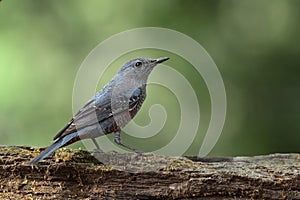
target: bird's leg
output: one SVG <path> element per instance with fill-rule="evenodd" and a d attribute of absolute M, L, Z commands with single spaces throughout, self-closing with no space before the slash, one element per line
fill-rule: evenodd
<path fill-rule="evenodd" d="M 96 147 L 97 150 L 101 150 L 98 143 L 97 142 L 95 138 L 91 138 L 93 142 Z"/>
<path fill-rule="evenodd" d="M 121 141 L 120 133 L 121 133 L 120 131 L 116 131 L 114 135 L 114 142 L 117 143 L 117 144 L 127 148 L 137 153 L 141 153 L 141 152 L 130 146 L 126 144 Z"/>
<path fill-rule="evenodd" d="M 97 157 L 96 154 L 100 154 L 98 153 L 103 154 L 104 153 L 102 149 L 100 147 L 98 143 L 95 138 L 91 138 L 91 139 L 96 147 L 97 148 L 93 150 L 92 155 Z"/>

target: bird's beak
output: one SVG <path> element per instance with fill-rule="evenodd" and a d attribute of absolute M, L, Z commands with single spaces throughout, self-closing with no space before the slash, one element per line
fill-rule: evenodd
<path fill-rule="evenodd" d="M 162 57 L 164 58 L 159 58 L 155 60 L 155 62 L 156 64 L 161 63 L 169 59 L 168 57 Z"/>

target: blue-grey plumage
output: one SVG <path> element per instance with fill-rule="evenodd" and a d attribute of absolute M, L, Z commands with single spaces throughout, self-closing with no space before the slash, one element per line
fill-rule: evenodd
<path fill-rule="evenodd" d="M 117 74 L 113 77 L 111 81 L 107 84 L 88 101 L 71 120 L 54 138 L 54 143 L 48 147 L 39 155 L 29 162 L 30 165 L 38 162 L 48 156 L 59 148 L 66 146 L 80 140 L 89 138 L 93 140 L 93 141 L 98 149 L 99 146 L 94 138 L 115 132 L 114 141 L 118 144 L 135 151 L 135 149 L 121 141 L 120 134 L 121 129 L 134 117 L 141 107 L 146 97 L 146 87 L 148 76 L 156 65 L 170 59 L 165 57 L 163 58 L 154 59 L 148 58 L 139 58 L 131 60 L 125 63 Z"/>

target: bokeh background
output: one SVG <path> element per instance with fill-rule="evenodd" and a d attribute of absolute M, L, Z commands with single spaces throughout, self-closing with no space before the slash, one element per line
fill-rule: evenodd
<path fill-rule="evenodd" d="M 170 28 L 188 35 L 200 43 L 214 60 L 222 75 L 227 92 L 227 117 L 222 135 L 210 155 L 216 156 L 227 155 L 253 155 L 280 152 L 300 152 L 300 60 L 299 25 L 300 13 L 300 1 L 294 0 L 243 0 L 219 0 L 205 1 L 179 0 L 149 1 L 117 0 L 61 1 L 57 0 L 47 1 L 29 0 L 25 1 L 11 0 L 1 0 L 0 5 L 0 145 L 19 145 L 42 146 L 49 145 L 53 137 L 72 117 L 72 91 L 77 71 L 85 57 L 99 43 L 112 35 L 132 28 L 152 26 Z M 200 102 L 202 120 L 198 136 L 186 154 L 193 154 L 197 153 L 209 121 L 210 105 L 208 93 L 201 77 L 195 76 L 194 69 L 183 59 L 177 57 L 170 52 L 162 52 L 168 56 L 173 56 L 168 65 L 180 70 L 194 86 Z M 165 137 L 162 141 L 171 139 L 178 123 L 180 111 L 174 109 L 178 103 L 167 90 L 160 92 L 156 86 L 150 86 L 148 98 L 141 113 L 135 119 L 137 123 L 145 124 L 149 123 L 148 109 L 152 102 L 165 105 L 170 117 L 160 135 Z M 123 137 L 126 142 L 135 146 L 141 146 L 143 150 L 151 150 L 152 143 L 158 143 L 151 137 L 148 141 L 132 138 L 124 133 Z M 133 52 L 127 57 L 158 54 L 146 50 L 142 52 Z M 115 62 L 111 69 L 115 72 L 126 59 L 124 57 Z M 114 74 L 108 72 L 98 86 L 100 88 Z M 82 146 L 79 141 L 73 147 Z"/>

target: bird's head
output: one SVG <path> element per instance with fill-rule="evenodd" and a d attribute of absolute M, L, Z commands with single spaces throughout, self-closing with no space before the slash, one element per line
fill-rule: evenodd
<path fill-rule="evenodd" d="M 147 79 L 150 73 L 156 65 L 165 61 L 169 59 L 168 57 L 164 57 L 162 58 L 155 59 L 149 58 L 137 58 L 129 61 L 124 64 L 120 70 L 117 75 L 121 78 L 126 78 L 131 80 L 142 81 L 147 81 Z"/>

